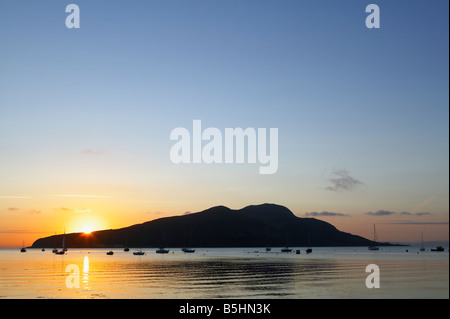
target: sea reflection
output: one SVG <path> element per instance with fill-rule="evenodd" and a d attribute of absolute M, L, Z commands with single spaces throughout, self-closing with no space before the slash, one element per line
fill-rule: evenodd
<path fill-rule="evenodd" d="M 203 261 L 198 260 L 188 261 L 166 261 L 162 262 L 158 260 L 144 261 L 129 266 L 139 273 L 137 280 L 148 289 L 164 287 L 166 292 L 173 293 L 172 297 L 182 293 L 200 297 L 204 294 L 213 298 L 284 297 L 295 296 L 300 288 L 306 289 L 314 284 L 319 285 L 324 280 L 329 282 L 330 278 L 336 277 L 331 270 L 339 268 L 334 261 L 320 262 L 311 260 L 305 263 L 292 262 L 288 261 L 272 261 L 250 260 L 239 258 L 230 258 L 226 260 L 220 258 Z M 322 276 L 317 275 L 322 272 Z"/>
<path fill-rule="evenodd" d="M 448 254 L 405 254 L 404 252 L 380 254 L 367 254 L 366 250 L 348 255 L 330 253 L 326 254 L 318 252 L 313 255 L 300 255 L 254 254 L 242 252 L 230 252 L 224 249 L 189 255 L 175 253 L 164 255 L 159 255 L 152 252 L 142 256 L 135 256 L 129 253 L 118 251 L 112 256 L 107 256 L 105 251 L 100 250 L 70 250 L 67 255 L 57 256 L 51 253 L 29 250 L 26 255 L 16 251 L 0 250 L 0 298 L 139 298 L 183 298 L 191 299 L 214 298 L 355 298 L 448 298 Z M 379 266 L 382 274 L 381 289 L 367 289 L 365 282 L 367 274 L 364 269 L 372 262 Z M 71 264 L 78 267 L 79 288 L 67 288 L 66 281 L 70 274 L 66 270 Z"/>
<path fill-rule="evenodd" d="M 83 268 L 83 275 L 82 280 L 83 288 L 86 290 L 90 289 L 89 288 L 89 259 L 87 255 L 85 257 L 84 255 Z"/>

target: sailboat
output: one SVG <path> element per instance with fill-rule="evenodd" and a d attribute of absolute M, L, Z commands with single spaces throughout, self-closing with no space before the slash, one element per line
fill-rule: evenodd
<path fill-rule="evenodd" d="M 376 232 L 375 223 L 374 225 L 374 242 L 378 242 L 377 234 Z M 368 249 L 374 251 L 380 250 L 379 249 L 379 247 L 377 246 L 369 246 Z"/>
<path fill-rule="evenodd" d="M 195 251 L 195 249 L 191 248 L 192 246 L 192 237 L 190 232 L 190 238 L 189 238 L 190 240 L 189 247 L 185 247 L 181 249 L 184 253 L 194 253 Z"/>
<path fill-rule="evenodd" d="M 289 253 L 292 252 L 292 249 L 288 247 L 289 238 L 289 234 L 287 231 L 286 238 L 286 247 L 281 249 L 281 252 Z"/>
<path fill-rule="evenodd" d="M 65 229 L 64 232 L 62 246 L 63 247 L 62 250 L 55 250 L 57 251 L 53 250 L 54 251 L 55 251 L 54 253 L 58 255 L 64 255 L 66 253 L 67 249 L 66 247 L 65 249 Z"/>
<path fill-rule="evenodd" d="M 421 234 L 421 241 L 422 245 L 421 246 L 420 251 L 425 251 L 423 239 L 423 231 Z"/>
<path fill-rule="evenodd" d="M 162 246 L 160 248 L 156 249 L 156 253 L 159 254 L 165 254 L 169 253 L 169 250 L 164 248 L 163 247 L 165 240 L 165 233 L 163 230 L 162 237 Z"/>
<path fill-rule="evenodd" d="M 164 254 L 169 253 L 169 250 L 167 249 L 162 248 L 158 248 L 156 251 L 156 253 L 160 254 Z"/>
<path fill-rule="evenodd" d="M 144 253 L 141 249 L 138 251 L 133 252 L 133 255 L 145 255 L 145 251 Z"/>
<path fill-rule="evenodd" d="M 308 231 L 308 247 L 310 248 L 306 249 L 306 253 L 308 254 L 312 253 L 312 250 L 310 240 L 310 234 Z"/>
<path fill-rule="evenodd" d="M 20 252 L 26 252 L 26 247 L 25 249 L 24 241 L 21 249 Z"/>

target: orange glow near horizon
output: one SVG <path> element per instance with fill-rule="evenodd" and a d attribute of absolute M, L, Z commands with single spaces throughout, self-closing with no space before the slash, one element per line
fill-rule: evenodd
<path fill-rule="evenodd" d="M 29 248 L 37 239 L 63 233 L 83 233 L 90 237 L 94 231 L 121 228 L 165 217 L 183 215 L 187 211 L 194 213 L 213 206 L 212 201 L 203 204 L 174 202 L 166 203 L 154 203 L 150 201 L 145 201 L 138 204 L 134 201 L 127 201 L 118 197 L 106 199 L 100 198 L 73 198 L 42 201 L 27 202 L 21 205 L 17 202 L 5 203 L 2 210 L 4 215 L 0 229 L 0 248 L 20 248 L 23 242 Z M 376 224 L 379 241 L 396 242 L 420 242 L 422 232 L 425 241 L 441 241 L 448 237 L 448 218 L 446 213 L 437 213 L 420 216 L 395 214 L 391 216 L 370 216 L 356 211 L 349 212 L 347 216 L 321 216 L 316 218 L 330 223 L 339 230 L 370 239 L 373 239 L 373 224 Z M 284 205 L 299 217 L 305 217 L 303 211 L 313 211 L 314 207 L 307 209 L 294 203 Z M 239 209 L 245 207 L 247 203 L 229 201 L 220 202 L 233 209 Z M 406 217 L 413 222 L 408 224 Z M 9 210 L 8 207 L 17 207 Z"/>

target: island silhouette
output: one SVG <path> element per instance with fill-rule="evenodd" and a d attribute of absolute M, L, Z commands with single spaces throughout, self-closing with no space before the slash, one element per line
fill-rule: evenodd
<path fill-rule="evenodd" d="M 66 248 L 106 248 L 129 247 L 143 248 L 166 247 L 257 247 L 305 247 L 390 245 L 392 244 L 375 242 L 363 237 L 340 231 L 329 223 L 313 218 L 303 218 L 295 216 L 289 209 L 283 206 L 274 204 L 250 205 L 242 209 L 234 210 L 224 206 L 212 207 L 200 212 L 162 218 L 118 229 L 95 231 L 89 234 L 75 233 L 56 235 L 38 239 L 33 243 L 32 248 L 40 248 L 61 247 L 64 238 Z"/>

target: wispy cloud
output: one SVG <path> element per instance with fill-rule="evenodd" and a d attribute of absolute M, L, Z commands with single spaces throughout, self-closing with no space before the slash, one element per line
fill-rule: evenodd
<path fill-rule="evenodd" d="M 66 212 L 77 213 L 90 213 L 91 211 L 91 209 L 79 208 L 70 208 L 62 207 L 58 209 L 56 210 L 58 210 Z"/>
<path fill-rule="evenodd" d="M 348 214 L 338 213 L 332 212 L 328 212 L 324 211 L 322 212 L 306 212 L 304 216 L 309 217 L 325 216 L 338 217 L 351 216 Z"/>
<path fill-rule="evenodd" d="M 432 213 L 426 212 L 419 212 L 415 213 L 409 212 L 402 212 L 399 214 L 404 215 L 408 215 L 412 216 L 410 215 L 421 216 L 429 215 Z"/>
<path fill-rule="evenodd" d="M 332 191 L 340 192 L 341 191 L 351 191 L 355 189 L 359 186 L 364 184 L 364 183 L 352 177 L 348 171 L 344 169 L 340 169 L 342 170 L 333 170 L 332 174 L 336 177 L 330 178 L 329 181 L 330 181 L 332 185 L 327 187 L 326 189 Z"/>
<path fill-rule="evenodd" d="M 448 225 L 449 223 L 448 221 L 440 222 L 429 222 L 411 221 L 399 221 L 397 222 L 391 222 L 386 224 L 390 224 L 405 225 Z"/>
<path fill-rule="evenodd" d="M 97 156 L 102 155 L 107 153 L 104 151 L 98 151 L 90 149 L 84 149 L 86 150 L 82 150 L 81 153 L 85 155 L 93 156 Z"/>
<path fill-rule="evenodd" d="M 41 234 L 42 232 L 31 231 L 29 230 L 15 229 L 11 229 L 13 230 L 1 230 L 0 233 L 7 234 Z"/>
<path fill-rule="evenodd" d="M 9 207 L 8 210 L 10 212 L 15 212 L 19 211 L 19 208 L 15 207 Z"/>
<path fill-rule="evenodd" d="M 396 213 L 392 211 L 383 210 L 379 210 L 375 212 L 369 212 L 365 213 L 368 215 L 375 216 L 387 216 L 396 214 Z"/>
<path fill-rule="evenodd" d="M 113 196 L 105 195 L 90 195 L 72 194 L 64 194 L 62 195 L 54 195 L 52 196 L 59 197 L 72 197 L 89 198 L 109 198 Z"/>
<path fill-rule="evenodd" d="M 33 197 L 19 196 L 0 196 L 0 199 L 29 199 Z"/>
<path fill-rule="evenodd" d="M 414 216 L 418 216 L 418 217 L 422 216 L 431 215 L 431 213 L 427 212 L 417 212 L 419 213 L 405 212 L 397 213 L 392 211 L 384 210 L 379 210 L 375 212 L 367 212 L 366 215 L 377 216 L 388 216 L 398 214 L 403 215 Z"/>

